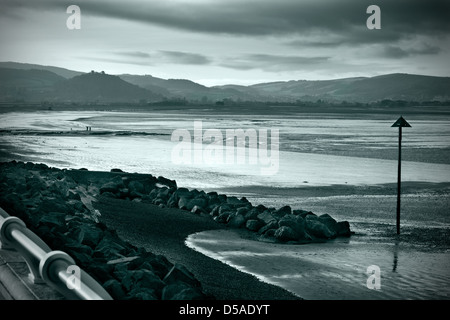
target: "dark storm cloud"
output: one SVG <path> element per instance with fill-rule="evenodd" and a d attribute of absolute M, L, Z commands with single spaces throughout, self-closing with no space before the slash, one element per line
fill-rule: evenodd
<path fill-rule="evenodd" d="M 108 58 L 108 62 L 123 63 L 127 63 L 139 65 L 154 65 L 164 63 L 178 64 L 191 65 L 207 65 L 211 63 L 211 59 L 203 55 L 199 54 L 186 52 L 176 51 L 159 51 L 150 53 L 138 51 L 121 51 L 112 53 L 117 57 L 113 59 Z"/>
<path fill-rule="evenodd" d="M 160 55 L 162 59 L 167 60 L 172 63 L 184 64 L 193 65 L 206 65 L 211 63 L 211 62 L 210 58 L 200 54 L 182 52 L 178 51 L 159 51 L 159 55 Z"/>
<path fill-rule="evenodd" d="M 315 30 L 321 30 L 346 37 L 350 42 L 363 41 L 382 41 L 386 38 L 392 40 L 394 34 L 398 37 L 421 34 L 447 34 L 450 30 L 450 23 L 448 18 L 450 10 L 450 1 L 446 0 L 356 0 L 325 1 L 271 0 L 252 0 L 246 1 L 238 0 L 216 1 L 195 3 L 167 1 L 130 1 L 80 0 L 76 3 L 81 7 L 83 14 L 134 21 L 194 32 L 227 34 L 249 36 L 289 35 L 306 33 Z M 12 1 L 0 0 L 1 8 L 6 12 L 23 7 L 60 10 L 71 3 L 64 1 L 49 0 L 35 1 L 16 0 Z M 382 32 L 368 34 L 365 24 L 368 15 L 366 11 L 367 7 L 375 2 L 382 10 Z"/>
<path fill-rule="evenodd" d="M 227 61 L 220 64 L 225 67 L 240 70 L 245 70 L 258 69 L 266 71 L 273 71 L 277 72 L 282 71 L 303 70 L 308 69 L 315 65 L 329 61 L 329 57 L 313 57 L 291 56 L 286 56 L 262 54 L 251 54 L 243 56 L 227 59 Z"/>
<path fill-rule="evenodd" d="M 137 58 L 149 58 L 152 56 L 148 53 L 139 51 L 133 51 L 129 52 L 119 52 L 115 54 L 118 55 L 126 57 Z"/>
<path fill-rule="evenodd" d="M 442 51 L 439 47 L 427 45 L 420 47 L 407 49 L 396 46 L 387 45 L 383 48 L 381 54 L 386 57 L 389 58 L 399 59 L 408 57 L 412 56 L 423 55 L 432 55 L 437 54 Z"/>

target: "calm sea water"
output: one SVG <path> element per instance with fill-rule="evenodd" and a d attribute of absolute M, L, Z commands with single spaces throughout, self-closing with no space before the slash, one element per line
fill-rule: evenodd
<path fill-rule="evenodd" d="M 249 185 L 279 187 L 293 187 L 341 184 L 374 184 L 396 182 L 398 137 L 397 129 L 389 127 L 396 119 L 389 115 L 383 117 L 379 115 L 348 119 L 341 115 L 292 114 L 288 116 L 264 115 L 227 115 L 207 116 L 203 113 L 111 112 L 57 112 L 43 111 L 28 113 L 7 113 L 1 115 L 0 130 L 13 130 L 0 134 L 0 141 L 10 154 L 10 158 L 21 156 L 53 165 L 75 168 L 82 167 L 94 170 L 108 170 L 112 168 L 162 175 L 176 179 L 180 185 L 204 189 Z M 269 137 L 272 130 L 279 130 L 279 145 L 267 143 L 268 153 L 276 148 L 280 151 L 276 164 L 278 169 L 268 176 L 260 173 L 264 164 L 256 158 L 256 164 L 249 164 L 251 153 L 246 147 L 246 164 L 210 163 L 193 160 L 180 166 L 174 162 L 172 152 L 179 143 L 171 141 L 171 136 L 175 129 L 186 129 L 190 134 L 194 143 L 194 121 L 202 121 L 203 133 L 208 129 L 216 129 L 223 133 L 224 141 L 218 145 L 226 155 L 226 129 L 254 130 L 260 140 L 262 130 L 268 130 Z M 403 148 L 403 181 L 450 182 L 450 116 L 446 119 L 414 116 L 410 121 L 412 128 L 404 129 Z M 90 134 L 86 134 L 86 126 L 93 128 Z M 198 147 L 192 144 L 192 152 Z"/>
<path fill-rule="evenodd" d="M 304 297 L 321 298 L 317 293 L 305 294 L 305 287 L 313 289 L 317 281 L 338 287 L 358 280 L 358 285 L 348 287 L 352 294 L 343 295 L 344 288 L 322 298 L 352 298 L 361 290 L 367 290 L 364 285 L 365 269 L 370 257 L 376 254 L 383 270 L 390 269 L 385 282 L 385 294 L 369 295 L 368 298 L 448 298 L 448 291 L 442 292 L 443 285 L 450 282 L 450 255 L 447 246 L 450 227 L 448 189 L 441 192 L 437 189 L 404 195 L 402 223 L 403 237 L 399 246 L 392 234 L 394 227 L 395 195 L 392 191 L 375 194 L 322 194 L 319 187 L 380 185 L 397 182 L 398 129 L 390 127 L 399 116 L 390 114 L 364 115 L 288 113 L 281 116 L 275 111 L 251 115 L 212 114 L 202 110 L 173 112 L 41 111 L 25 113 L 15 112 L 1 114 L 0 131 L 0 161 L 17 160 L 39 162 L 62 168 L 86 168 L 90 170 L 107 170 L 118 168 L 130 172 L 149 173 L 175 179 L 180 186 L 211 191 L 224 191 L 248 197 L 252 203 L 278 207 L 288 204 L 295 208 L 307 209 L 319 214 L 328 213 L 338 220 L 348 220 L 357 234 L 352 243 L 329 245 L 306 250 L 301 246 L 268 249 L 267 244 L 251 244 L 239 239 L 243 251 L 239 254 L 223 253 L 221 248 L 234 244 L 236 239 L 223 240 L 212 247 L 209 233 L 198 236 L 191 244 L 202 252 L 292 291 Z M 428 114 L 403 115 L 413 127 L 403 130 L 402 182 L 450 183 L 450 116 Z M 279 145 L 269 140 L 267 146 L 270 156 L 277 147 L 279 151 L 276 173 L 269 175 L 261 174 L 262 162 L 257 158 L 254 164 L 250 163 L 252 152 L 245 146 L 245 164 L 197 161 L 180 165 L 174 161 L 173 151 L 181 143 L 171 140 L 172 133 L 179 128 L 189 132 L 192 139 L 191 150 L 209 150 L 211 138 L 202 145 L 194 143 L 195 121 L 201 121 L 203 134 L 207 129 L 216 129 L 224 135 L 214 146 L 224 154 L 228 151 L 226 129 L 254 130 L 260 139 L 262 130 L 279 130 Z M 252 257 L 258 257 L 258 265 L 272 266 L 273 259 L 287 258 L 284 270 L 279 264 L 274 268 L 255 268 L 255 261 Z M 295 256 L 300 264 L 315 258 L 316 268 L 297 270 Z M 317 194 L 297 195 L 295 191 L 305 188 L 317 188 Z M 392 271 L 393 258 L 407 268 Z M 307 276 L 317 268 L 322 271 L 313 276 Z M 329 263 L 342 267 L 330 270 Z M 318 265 L 326 265 L 328 260 L 328 267 L 321 270 Z M 434 261 L 430 267 L 422 261 Z M 337 262 L 336 252 L 343 253 Z M 419 289 L 427 294 L 415 294 Z M 399 282 L 402 289 L 395 291 Z"/>

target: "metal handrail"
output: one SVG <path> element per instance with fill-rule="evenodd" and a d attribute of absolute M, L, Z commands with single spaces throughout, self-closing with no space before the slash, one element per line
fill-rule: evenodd
<path fill-rule="evenodd" d="M 29 278 L 34 283 L 45 283 L 64 295 L 67 299 L 96 300 L 112 300 L 112 298 L 100 284 L 87 273 L 76 265 L 74 260 L 67 253 L 60 251 L 52 251 L 44 241 L 26 227 L 25 223 L 19 218 L 10 216 L 7 212 L 0 208 L 0 240 L 1 248 L 8 249 L 15 249 L 23 256 L 29 268 L 30 272 Z"/>

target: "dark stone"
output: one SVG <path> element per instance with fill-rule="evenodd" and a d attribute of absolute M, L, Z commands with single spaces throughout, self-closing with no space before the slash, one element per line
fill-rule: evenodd
<path fill-rule="evenodd" d="M 66 215 L 65 213 L 57 212 L 51 212 L 43 214 L 39 221 L 39 226 L 46 225 L 44 226 L 55 227 L 65 227 L 65 219 Z"/>
<path fill-rule="evenodd" d="M 121 282 L 122 286 L 128 291 L 139 288 L 147 288 L 157 291 L 155 292 L 161 291 L 165 285 L 163 281 L 156 275 L 150 270 L 143 269 L 141 270 L 128 270 L 126 274 L 123 278 Z"/>
<path fill-rule="evenodd" d="M 104 233 L 102 240 L 98 244 L 95 249 L 94 254 L 98 254 L 102 256 L 108 260 L 112 260 L 124 255 L 126 253 L 127 249 L 126 243 L 125 243 L 116 236 L 109 231 Z"/>
<path fill-rule="evenodd" d="M 71 200 L 81 200 L 81 198 L 79 194 L 71 190 L 69 190 L 68 193 L 68 199 Z"/>
<path fill-rule="evenodd" d="M 295 234 L 295 239 L 297 240 L 304 239 L 308 238 L 308 234 L 306 232 L 305 227 L 305 223 L 304 219 L 300 216 L 297 216 L 292 214 L 288 214 L 281 218 L 278 223 L 279 227 L 281 227 L 285 226 L 291 228 L 292 230 Z"/>
<path fill-rule="evenodd" d="M 160 176 L 157 179 L 157 183 L 162 186 L 165 186 L 169 188 L 177 188 L 177 185 L 175 180 L 171 180 L 167 178 Z"/>
<path fill-rule="evenodd" d="M 335 232 L 336 232 L 336 229 L 337 221 L 329 215 L 327 214 L 323 214 L 318 217 L 318 220 L 324 224 L 330 231 Z"/>
<path fill-rule="evenodd" d="M 280 219 L 286 215 L 290 215 L 292 212 L 291 207 L 289 206 L 284 206 L 274 212 L 273 214 Z"/>
<path fill-rule="evenodd" d="M 265 233 L 264 231 L 263 236 L 265 238 L 271 238 L 275 236 L 275 233 L 277 229 L 271 228 L 272 229 L 268 229 Z"/>
<path fill-rule="evenodd" d="M 190 200 L 189 198 L 183 196 L 181 197 L 180 198 L 178 202 L 178 208 L 182 209 L 183 210 L 188 210 L 187 207 L 188 204 Z"/>
<path fill-rule="evenodd" d="M 200 287 L 200 283 L 199 282 L 190 271 L 186 269 L 183 265 L 179 264 L 175 264 L 169 272 L 164 278 L 163 281 L 168 284 L 170 284 L 178 282 L 183 282 L 191 286 L 196 287 Z"/>
<path fill-rule="evenodd" d="M 192 213 L 199 214 L 207 214 L 207 212 L 201 207 L 196 205 L 196 206 L 193 207 L 191 211 Z"/>
<path fill-rule="evenodd" d="M 275 220 L 273 220 L 266 224 L 261 228 L 258 231 L 259 234 L 264 234 L 270 230 L 276 230 L 278 227 L 278 222 Z"/>
<path fill-rule="evenodd" d="M 219 215 L 220 207 L 221 206 L 217 205 L 210 211 L 210 215 L 213 217 L 215 217 Z"/>
<path fill-rule="evenodd" d="M 246 220 L 244 216 L 240 214 L 235 214 L 230 217 L 230 218 L 227 225 L 228 226 L 232 228 L 240 228 L 244 226 L 246 222 Z"/>
<path fill-rule="evenodd" d="M 111 192 L 104 192 L 103 191 L 102 196 L 110 198 L 117 198 L 117 195 Z"/>
<path fill-rule="evenodd" d="M 292 241 L 298 240 L 298 234 L 291 228 L 287 226 L 282 226 L 276 230 L 274 234 L 275 238 L 278 240 L 283 242 Z"/>
<path fill-rule="evenodd" d="M 79 226 L 78 229 L 79 235 L 78 233 L 78 238 L 80 242 L 81 243 L 90 246 L 91 248 L 95 248 L 103 238 L 103 230 L 96 226 L 97 225 L 91 224 L 86 223 Z"/>
<path fill-rule="evenodd" d="M 50 197 L 43 199 L 40 203 L 37 210 L 41 213 L 55 212 L 66 213 L 73 213 L 73 208 L 64 200 L 58 197 Z"/>
<path fill-rule="evenodd" d="M 252 219 L 256 219 L 257 217 L 260 213 L 261 212 L 257 209 L 259 208 L 251 208 L 250 210 L 246 212 L 245 217 L 248 220 Z"/>
<path fill-rule="evenodd" d="M 275 221 L 276 223 L 276 218 L 271 214 L 269 210 L 265 210 L 264 212 L 257 215 L 257 218 L 261 220 L 266 224 L 271 223 L 269 222 Z"/>
<path fill-rule="evenodd" d="M 162 289 L 162 295 L 161 299 L 164 300 L 204 300 L 205 296 L 199 288 L 191 287 L 186 284 L 187 283 L 181 282 L 177 282 L 168 285 Z"/>
<path fill-rule="evenodd" d="M 350 225 L 348 221 L 342 221 L 336 223 L 336 230 L 337 236 L 350 237 L 352 233 L 350 229 Z"/>
<path fill-rule="evenodd" d="M 113 299 L 117 300 L 121 300 L 125 299 L 126 295 L 125 291 L 123 290 L 122 286 L 118 281 L 114 279 L 110 279 L 103 284 L 103 288 L 110 294 Z"/>
<path fill-rule="evenodd" d="M 219 210 L 219 215 L 225 212 L 230 212 L 234 210 L 234 207 L 230 205 L 225 203 L 225 204 L 220 205 Z"/>
<path fill-rule="evenodd" d="M 236 214 L 239 215 L 245 216 L 246 214 L 249 210 L 249 208 L 247 207 L 239 207 L 238 209 L 237 207 Z"/>
<path fill-rule="evenodd" d="M 207 205 L 208 204 L 207 199 L 200 196 L 201 197 L 197 197 L 191 200 L 185 205 L 187 211 L 188 210 L 192 210 L 195 206 L 203 208 L 205 208 Z"/>
<path fill-rule="evenodd" d="M 229 217 L 233 214 L 231 211 L 227 211 L 225 212 L 224 212 L 215 217 L 214 216 L 214 220 L 220 223 L 224 223 L 228 222 Z"/>
<path fill-rule="evenodd" d="M 251 231 L 257 231 L 264 226 L 264 222 L 258 219 L 249 219 L 246 223 L 246 228 Z"/>
<path fill-rule="evenodd" d="M 319 219 L 306 219 L 306 224 L 307 232 L 313 236 L 319 238 L 323 239 L 327 239 L 336 237 L 336 233 L 335 231 L 331 231 L 326 225 L 319 221 Z"/>
<path fill-rule="evenodd" d="M 236 206 L 242 206 L 246 205 L 247 201 L 239 200 L 237 197 L 233 196 L 229 196 L 231 197 L 227 197 L 226 202 L 231 205 Z"/>
<path fill-rule="evenodd" d="M 125 186 L 120 176 L 116 176 L 108 182 L 104 183 L 100 188 L 100 194 L 102 194 L 105 192 L 110 192 L 114 194 L 116 194 L 120 192 L 120 189 L 124 188 Z"/>
<path fill-rule="evenodd" d="M 130 191 L 131 194 L 133 192 L 142 194 L 145 193 L 145 188 L 143 184 L 141 182 L 137 181 L 130 181 L 128 185 L 128 188 Z"/>

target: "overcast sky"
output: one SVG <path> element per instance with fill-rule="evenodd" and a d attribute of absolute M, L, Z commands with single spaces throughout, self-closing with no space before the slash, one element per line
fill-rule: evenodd
<path fill-rule="evenodd" d="M 377 75 L 396 72 L 443 76 L 450 76 L 450 0 L 175 0 L 82 0 L 76 1 L 54 0 L 0 0 L 0 61 L 13 61 L 57 66 L 80 71 L 104 71 L 110 74 L 148 74 L 163 78 L 186 78 L 208 86 L 233 83 L 242 84 L 284 80 L 315 80 Z M 381 8 L 381 30 L 370 30 L 366 27 L 367 7 L 373 3 Z M 70 30 L 65 26 L 70 14 L 66 13 L 67 6 L 77 4 L 81 10 L 81 30 Z"/>

